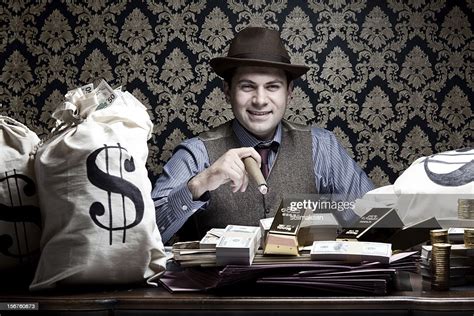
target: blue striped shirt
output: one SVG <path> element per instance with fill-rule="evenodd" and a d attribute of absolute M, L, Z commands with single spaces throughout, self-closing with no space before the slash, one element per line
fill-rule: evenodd
<path fill-rule="evenodd" d="M 205 208 L 207 201 L 193 200 L 192 195 L 187 186 L 188 181 L 194 176 L 210 166 L 208 154 L 204 144 L 197 136 L 186 140 L 176 147 L 173 155 L 164 167 L 163 172 L 156 182 L 152 194 L 156 210 L 156 221 L 164 242 L 168 241 L 184 224 L 191 215 L 200 208 Z M 315 185 L 319 194 L 327 194 L 343 196 L 345 201 L 353 201 L 374 188 L 373 184 L 363 171 L 347 153 L 337 140 L 334 134 L 324 129 L 313 127 L 311 131 L 312 137 L 312 151 L 314 167 Z M 243 147 L 254 147 L 262 143 L 241 126 L 235 119 L 232 126 Z M 348 222 L 354 220 L 355 214 L 350 211 L 340 215 L 339 221 Z M 273 139 L 267 142 L 281 142 L 282 128 L 281 123 L 277 128 Z M 270 171 L 276 158 L 277 153 L 270 151 L 268 162 Z"/>

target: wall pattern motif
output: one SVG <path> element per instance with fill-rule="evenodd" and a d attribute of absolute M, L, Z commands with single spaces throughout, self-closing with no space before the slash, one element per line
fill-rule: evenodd
<path fill-rule="evenodd" d="M 473 24 L 474 0 L 393 0 L 379 1 L 357 0 L 252 0 L 206 1 L 202 0 L 112 1 L 103 0 L 81 1 L 35 1 L 12 0 L 0 3 L 0 114 L 15 118 L 30 127 L 41 137 L 48 134 L 53 125 L 50 115 L 68 90 L 103 78 L 113 86 L 123 86 L 147 106 L 154 125 L 153 136 L 149 143 L 150 154 L 148 164 L 150 177 L 154 182 L 177 144 L 184 139 L 231 119 L 233 114 L 223 95 L 220 81 L 207 64 L 211 58 L 226 54 L 229 41 L 236 32 L 247 26 L 265 26 L 280 30 L 293 62 L 305 64 L 312 68 L 307 75 L 295 82 L 294 95 L 286 114 L 288 120 L 324 127 L 332 131 L 378 186 L 390 183 L 417 157 L 451 149 L 473 146 L 474 60 Z"/>

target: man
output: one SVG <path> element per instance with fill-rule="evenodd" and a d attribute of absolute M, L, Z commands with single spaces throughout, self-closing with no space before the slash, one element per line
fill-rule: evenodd
<path fill-rule="evenodd" d="M 164 242 L 168 241 L 178 230 L 185 235 L 193 230 L 198 232 L 190 238 L 200 238 L 209 228 L 224 227 L 229 224 L 258 226 L 261 218 L 273 216 L 284 194 L 303 193 L 338 194 L 344 195 L 347 201 L 352 201 L 374 188 L 366 175 L 347 154 L 333 134 L 323 129 L 303 126 L 284 121 L 283 117 L 292 91 L 292 81 L 307 72 L 308 66 L 290 64 L 290 59 L 277 31 L 264 28 L 249 27 L 239 32 L 232 41 L 227 57 L 212 58 L 211 66 L 216 73 L 224 78 L 224 92 L 232 107 L 235 119 L 210 131 L 201 134 L 197 137 L 186 140 L 179 145 L 166 165 L 152 192 L 157 212 L 157 223 Z M 267 179 L 269 191 L 266 195 L 261 195 L 247 174 L 242 159 L 250 156 L 263 165 L 262 170 Z M 347 222 L 354 220 L 355 213 L 347 212 L 338 216 L 340 221 Z M 182 228 L 187 220 L 186 227 Z"/>

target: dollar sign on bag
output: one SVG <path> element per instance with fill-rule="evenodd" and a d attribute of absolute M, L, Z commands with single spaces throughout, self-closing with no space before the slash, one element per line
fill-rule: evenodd
<path fill-rule="evenodd" d="M 0 253 L 9 257 L 18 258 L 22 263 L 24 258 L 27 258 L 37 252 L 37 249 L 30 250 L 26 224 L 33 223 L 39 227 L 41 226 L 40 209 L 32 205 L 23 205 L 22 196 L 33 196 L 36 192 L 36 188 L 33 180 L 26 176 L 21 174 L 17 174 L 15 169 L 11 175 L 5 172 L 5 177 L 0 178 L 0 185 L 6 185 L 9 198 L 9 206 L 0 202 L 0 221 L 10 222 L 13 223 L 15 232 L 14 236 L 7 234 L 0 235 Z M 10 249 L 16 243 L 18 249 L 17 253 L 13 253 Z M 22 244 L 25 244 L 25 249 L 22 249 Z M 23 231 L 23 235 L 20 231 L 21 227 Z"/>
<path fill-rule="evenodd" d="M 465 149 L 458 149 L 455 154 L 439 154 L 428 157 L 424 160 L 424 168 L 426 173 L 430 180 L 439 185 L 453 187 L 458 186 L 462 186 L 474 181 L 474 154 L 467 152 L 471 149 L 469 148 Z M 432 162 L 440 164 L 454 164 L 461 165 L 459 168 L 450 172 L 446 173 L 439 174 L 432 171 L 429 167 L 429 162 Z M 438 160 L 437 157 L 446 156 L 462 156 L 466 158 L 466 160 L 472 159 L 463 163 L 459 162 L 447 162 Z"/>
<path fill-rule="evenodd" d="M 96 150 L 89 155 L 86 162 L 87 170 L 87 176 L 90 182 L 97 187 L 107 192 L 108 220 L 107 226 L 98 219 L 106 214 L 104 204 L 98 201 L 91 204 L 89 211 L 90 217 L 97 226 L 109 231 L 109 243 L 112 244 L 112 231 L 123 231 L 123 237 L 122 242 L 125 243 L 126 239 L 126 231 L 140 223 L 144 214 L 144 202 L 140 190 L 134 185 L 123 178 L 123 170 L 130 172 L 135 171 L 135 164 L 132 156 L 128 155 L 127 150 L 118 143 L 117 146 L 110 146 L 106 145 Z M 114 212 L 112 200 L 112 194 L 117 194 L 121 195 L 122 205 L 121 209 L 123 216 L 123 226 L 113 227 L 113 218 Z M 125 197 L 129 198 L 134 205 L 136 215 L 134 221 L 127 225 Z M 120 177 L 112 175 L 109 165 L 112 159 L 118 159 Z M 98 167 L 97 162 L 99 154 L 105 150 L 105 172 Z M 124 153 L 131 158 L 122 160 Z"/>

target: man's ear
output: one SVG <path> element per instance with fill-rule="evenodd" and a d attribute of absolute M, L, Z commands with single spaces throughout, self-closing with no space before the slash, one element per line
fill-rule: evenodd
<path fill-rule="evenodd" d="M 288 100 L 290 100 L 293 95 L 293 81 L 291 81 L 288 85 Z"/>
<path fill-rule="evenodd" d="M 230 103 L 230 88 L 229 84 L 225 81 L 223 81 L 223 90 L 225 97 L 226 101 Z"/>

